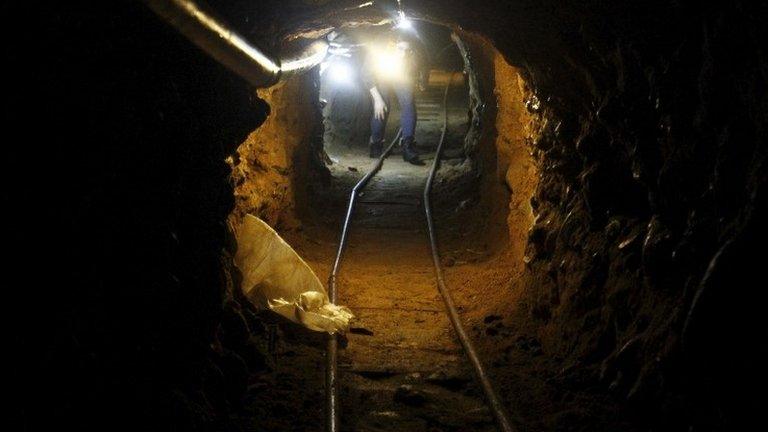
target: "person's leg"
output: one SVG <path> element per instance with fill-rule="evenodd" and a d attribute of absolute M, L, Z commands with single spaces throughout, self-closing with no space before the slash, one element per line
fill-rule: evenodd
<path fill-rule="evenodd" d="M 387 108 L 383 119 L 377 119 L 372 112 L 371 119 L 371 135 L 369 143 L 369 156 L 372 158 L 377 158 L 382 154 L 384 138 L 389 112 Z M 380 92 L 386 103 L 388 108 L 390 105 L 389 89 L 379 88 Z"/>
<path fill-rule="evenodd" d="M 415 130 L 417 118 L 414 96 L 414 90 L 412 85 L 397 85 L 395 89 L 401 111 L 402 145 L 403 159 L 408 162 L 415 165 L 423 165 L 415 148 Z"/>
<path fill-rule="evenodd" d="M 377 119 L 372 113 L 371 120 L 371 142 L 376 142 L 384 140 L 385 127 L 386 128 L 388 114 L 385 114 L 384 119 Z"/>
<path fill-rule="evenodd" d="M 402 136 L 405 140 L 409 138 L 413 141 L 415 134 L 415 130 L 417 119 L 416 108 L 415 104 L 413 86 L 408 84 L 403 85 L 395 85 L 395 91 L 401 111 L 401 120 Z"/>

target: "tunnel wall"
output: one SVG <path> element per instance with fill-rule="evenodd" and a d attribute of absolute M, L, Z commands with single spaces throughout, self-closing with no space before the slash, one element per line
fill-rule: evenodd
<path fill-rule="evenodd" d="M 4 172 L 14 208 L 14 275 L 26 283 L 17 306 L 21 306 L 13 370 L 22 386 L 18 388 L 19 410 L 12 408 L 12 422 L 26 431 L 70 427 L 80 430 L 230 430 L 250 373 L 256 373 L 268 364 L 268 355 L 255 336 L 264 330 L 233 288 L 230 254 L 233 250 L 225 222 L 233 207 L 233 187 L 225 158 L 234 154 L 237 145 L 267 117 L 267 107 L 244 84 L 155 17 L 140 1 L 115 1 L 108 5 L 80 2 L 2 5 L 4 17 L 34 17 L 40 30 L 21 40 L 7 33 L 6 60 L 13 64 L 3 100 L 5 133 L 22 138 L 5 154 L 11 166 Z"/>
<path fill-rule="evenodd" d="M 564 4 L 556 8 L 519 1 L 502 8 L 493 1 L 467 8 L 426 3 L 421 12 L 439 15 L 488 36 L 509 62 L 517 66 L 542 107 L 533 149 L 539 170 L 538 186 L 531 202 L 537 220 L 529 235 L 525 260 L 528 264 L 523 301 L 547 352 L 563 367 L 555 380 L 563 386 L 595 386 L 622 401 L 636 421 L 649 427 L 730 430 L 755 418 L 759 399 L 744 391 L 750 380 L 766 381 L 760 365 L 766 357 L 765 345 L 753 343 L 766 335 L 757 309 L 739 300 L 733 290 L 749 275 L 756 276 L 751 250 L 766 240 L 760 221 L 765 208 L 765 97 L 757 90 L 765 86 L 765 56 L 755 41 L 764 39 L 756 17 L 765 15 L 765 8 L 741 3 L 706 7 L 662 2 L 632 6 L 624 3 L 605 9 L 596 4 Z M 738 47 L 752 54 L 742 55 L 728 47 Z"/>
<path fill-rule="evenodd" d="M 471 85 L 474 102 L 471 109 L 476 109 L 475 116 L 478 120 L 469 132 L 465 146 L 469 155 L 479 159 L 478 171 L 481 177 L 480 194 L 487 208 L 479 218 L 493 221 L 500 220 L 504 222 L 501 228 L 506 232 L 501 233 L 491 224 L 486 235 L 496 243 L 495 250 L 508 249 L 511 265 L 519 267 L 521 271 L 528 232 L 533 223 L 533 214 L 530 201 L 536 186 L 537 174 L 531 146 L 541 120 L 534 112 L 526 109 L 526 101 L 532 94 L 519 74 L 519 70 L 508 63 L 500 52 L 483 36 L 466 32 L 460 35 L 467 48 L 467 60 L 477 84 Z"/>
<path fill-rule="evenodd" d="M 322 161 L 325 156 L 322 139 L 323 129 L 319 97 L 318 78 L 315 72 L 304 75 L 293 77 L 271 88 L 258 91 L 258 96 L 268 104 L 270 112 L 266 120 L 258 129 L 254 130 L 238 148 L 236 155 L 228 160 L 233 170 L 232 177 L 235 184 L 235 208 L 230 219 L 235 227 L 245 214 L 252 214 L 261 218 L 277 230 L 290 230 L 300 226 L 299 216 L 303 209 L 296 208 L 307 204 L 304 197 L 308 183 L 324 181 L 329 175 Z"/>

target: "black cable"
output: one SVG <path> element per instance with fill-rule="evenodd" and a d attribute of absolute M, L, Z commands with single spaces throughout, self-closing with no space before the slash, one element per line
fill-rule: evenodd
<path fill-rule="evenodd" d="M 474 368 L 476 376 L 480 383 L 492 412 L 499 428 L 503 432 L 514 432 L 515 430 L 510 422 L 504 405 L 496 393 L 472 343 L 461 322 L 450 293 L 447 289 L 440 260 L 432 214 L 430 199 L 431 190 L 435 175 L 438 169 L 447 129 L 447 98 L 453 76 L 451 76 L 445 91 L 443 105 L 444 124 L 435 156 L 424 190 L 424 206 L 427 223 L 431 249 L 438 289 L 444 301 L 449 317 L 463 348 Z"/>
<path fill-rule="evenodd" d="M 342 232 L 333 267 L 328 279 L 328 295 L 331 303 L 337 303 L 337 294 L 336 283 L 349 231 L 350 222 L 356 199 L 359 193 L 382 167 L 384 160 L 388 157 L 401 135 L 403 129 L 399 129 L 395 137 L 369 171 L 357 183 L 352 190 L 342 228 Z M 337 334 L 330 334 L 327 339 L 326 356 L 326 432 L 339 432 L 338 388 L 338 363 L 337 359 L 338 339 Z"/>

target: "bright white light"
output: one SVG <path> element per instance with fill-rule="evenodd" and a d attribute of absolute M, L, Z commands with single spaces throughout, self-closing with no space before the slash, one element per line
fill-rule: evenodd
<path fill-rule="evenodd" d="M 311 67 L 322 61 L 328 55 L 329 45 L 323 41 L 317 41 L 311 46 L 312 54 L 304 58 L 301 58 L 286 62 L 281 65 L 281 72 L 290 72 Z"/>
<path fill-rule="evenodd" d="M 348 85 L 353 82 L 354 74 L 352 69 L 348 63 L 344 62 L 332 62 L 328 67 L 328 71 L 330 80 L 335 84 L 340 85 Z"/>
<path fill-rule="evenodd" d="M 413 28 L 412 23 L 405 15 L 405 13 L 401 8 L 398 12 L 398 18 L 397 23 L 394 27 L 403 30 L 410 30 Z"/>
<path fill-rule="evenodd" d="M 412 23 L 409 19 L 402 16 L 398 21 L 396 28 L 404 30 L 411 30 L 413 27 Z"/>
<path fill-rule="evenodd" d="M 378 77 L 384 81 L 400 81 L 406 79 L 405 60 L 405 51 L 394 46 L 387 48 L 376 48 L 373 52 L 375 60 L 376 70 Z"/>

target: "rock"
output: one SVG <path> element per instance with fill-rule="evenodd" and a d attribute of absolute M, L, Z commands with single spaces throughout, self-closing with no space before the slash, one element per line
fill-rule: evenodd
<path fill-rule="evenodd" d="M 265 342 L 259 338 L 252 338 L 244 344 L 244 346 L 236 350 L 246 363 L 250 373 L 258 373 L 271 370 L 273 366 L 272 361 Z"/>
<path fill-rule="evenodd" d="M 231 348 L 234 347 L 242 346 L 251 336 L 247 321 L 241 312 L 232 302 L 225 306 L 222 317 L 221 324 L 220 341 L 226 346 Z"/>
<path fill-rule="evenodd" d="M 674 247 L 673 235 L 671 230 L 661 219 L 658 215 L 654 215 L 648 223 L 647 232 L 642 248 L 642 262 L 645 275 L 651 282 L 656 282 L 663 277 L 668 277 L 673 264 L 672 254 Z"/>
<path fill-rule="evenodd" d="M 422 376 L 421 373 L 417 372 L 409 374 L 406 376 L 406 380 L 410 382 L 417 382 L 422 380 Z"/>
<path fill-rule="evenodd" d="M 370 413 L 372 414 L 371 415 L 379 417 L 392 418 L 397 418 L 401 416 L 396 412 L 394 411 L 374 411 Z"/>
<path fill-rule="evenodd" d="M 617 218 L 612 218 L 608 223 L 605 228 L 605 233 L 608 238 L 615 238 L 619 233 L 621 229 L 621 223 Z"/>
<path fill-rule="evenodd" d="M 425 394 L 421 391 L 416 389 L 411 385 L 404 384 L 399 387 L 396 391 L 393 398 L 395 402 L 401 403 L 405 405 L 417 407 L 422 406 L 426 403 L 427 399 Z"/>
<path fill-rule="evenodd" d="M 236 353 L 227 349 L 219 360 L 219 367 L 223 374 L 223 383 L 225 393 L 230 404 L 237 406 L 241 404 L 246 392 L 249 373 L 248 367 L 245 361 Z"/>
<path fill-rule="evenodd" d="M 621 251 L 622 250 L 634 243 L 634 241 L 638 238 L 639 234 L 638 232 L 635 232 L 620 243 L 618 247 Z"/>
<path fill-rule="evenodd" d="M 349 332 L 349 333 L 369 336 L 373 336 L 374 332 L 366 328 L 362 327 L 350 327 Z"/>
<path fill-rule="evenodd" d="M 272 165 L 272 167 L 276 172 L 282 176 L 289 176 L 291 172 L 289 168 L 284 167 L 276 165 Z"/>
<path fill-rule="evenodd" d="M 530 307 L 530 315 L 534 320 L 547 321 L 551 318 L 551 310 L 549 306 L 544 304 L 536 304 Z"/>
<path fill-rule="evenodd" d="M 537 338 L 531 337 L 522 336 L 522 335 L 517 337 L 516 341 L 516 346 L 521 350 L 530 352 L 535 355 L 541 354 L 541 344 Z"/>

